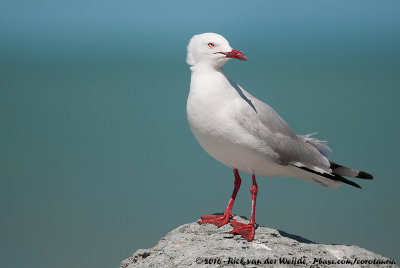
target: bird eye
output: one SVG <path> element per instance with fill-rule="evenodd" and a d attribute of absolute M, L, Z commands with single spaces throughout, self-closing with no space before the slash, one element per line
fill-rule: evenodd
<path fill-rule="evenodd" d="M 215 44 L 213 42 L 209 42 L 211 43 L 208 43 L 208 47 L 210 48 L 214 48 Z"/>

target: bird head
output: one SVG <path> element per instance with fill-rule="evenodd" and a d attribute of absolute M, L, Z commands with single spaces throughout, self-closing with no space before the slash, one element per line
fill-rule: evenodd
<path fill-rule="evenodd" d="M 202 33 L 204 34 L 195 35 L 192 37 L 187 48 L 187 56 L 186 61 L 188 65 L 194 66 L 198 64 L 205 64 L 217 68 L 222 67 L 230 58 L 237 59 L 243 61 L 247 61 L 247 59 L 243 53 L 239 51 L 232 49 L 227 40 L 222 36 L 218 34 L 212 33 Z"/>

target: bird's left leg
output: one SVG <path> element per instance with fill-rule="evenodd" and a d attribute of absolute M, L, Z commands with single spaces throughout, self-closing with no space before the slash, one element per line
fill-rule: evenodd
<path fill-rule="evenodd" d="M 234 184 L 234 189 L 226 210 L 223 215 L 219 216 L 220 215 L 206 215 L 201 217 L 201 221 L 197 222 L 200 224 L 204 224 L 207 223 L 217 225 L 215 226 L 220 227 L 226 224 L 230 221 L 230 217 L 231 217 L 235 216 L 232 214 L 232 208 L 238 191 L 239 191 L 241 183 L 241 179 L 239 174 L 238 169 L 233 169 L 235 179 Z"/>
<path fill-rule="evenodd" d="M 249 242 L 253 240 L 254 239 L 255 229 L 255 218 L 256 200 L 258 189 L 258 187 L 256 181 L 255 174 L 252 174 L 252 186 L 250 190 L 252 197 L 251 217 L 249 225 L 232 220 L 230 223 L 233 227 L 233 232 L 232 230 L 231 234 L 239 234 Z"/>

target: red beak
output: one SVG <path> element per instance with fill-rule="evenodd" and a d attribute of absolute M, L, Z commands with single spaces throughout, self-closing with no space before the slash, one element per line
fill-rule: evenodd
<path fill-rule="evenodd" d="M 226 55 L 227 58 L 232 58 L 237 59 L 241 61 L 247 61 L 247 60 L 246 56 L 241 52 L 233 49 L 232 50 L 231 52 L 218 52 L 218 53 Z"/>

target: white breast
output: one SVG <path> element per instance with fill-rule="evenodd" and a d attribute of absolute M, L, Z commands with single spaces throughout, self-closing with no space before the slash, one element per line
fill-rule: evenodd
<path fill-rule="evenodd" d="M 244 172 L 260 174 L 264 176 L 273 177 L 285 175 L 284 167 L 276 163 L 272 150 L 268 151 L 269 147 L 265 144 L 240 127 L 235 119 L 235 115 L 238 105 L 247 105 L 235 90 L 230 85 L 223 73 L 217 72 L 211 74 L 192 73 L 191 86 L 187 104 L 187 116 L 190 128 L 203 149 L 220 162 L 232 168 L 236 168 Z"/>

